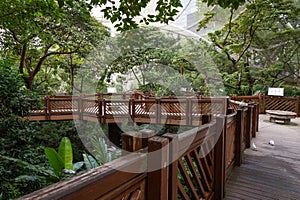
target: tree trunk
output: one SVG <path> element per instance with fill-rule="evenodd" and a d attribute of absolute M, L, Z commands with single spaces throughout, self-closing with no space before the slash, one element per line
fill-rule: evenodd
<path fill-rule="evenodd" d="M 28 76 L 29 77 L 24 76 L 24 75 L 23 73 L 23 78 L 25 82 L 26 87 L 30 90 L 33 90 L 33 81 L 34 77 Z"/>
<path fill-rule="evenodd" d="M 249 69 L 249 58 L 247 57 L 244 63 L 245 72 L 246 72 L 247 79 L 249 86 L 248 90 L 247 95 L 252 95 L 253 93 L 253 79 L 251 75 L 251 73 Z"/>

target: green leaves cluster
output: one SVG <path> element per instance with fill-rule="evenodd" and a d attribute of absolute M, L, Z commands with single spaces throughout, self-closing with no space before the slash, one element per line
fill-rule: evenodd
<path fill-rule="evenodd" d="M 143 23 L 147 25 L 151 22 L 169 23 L 169 22 L 174 20 L 176 15 L 178 15 L 182 6 L 181 1 L 179 0 L 171 0 L 167 1 L 161 0 L 156 1 L 155 5 L 152 4 L 150 0 L 139 1 L 137 0 L 124 0 L 120 1 L 108 0 L 90 0 L 90 9 L 93 6 L 101 6 L 104 17 L 112 22 L 118 30 L 122 31 L 138 27 L 139 23 Z M 229 8 L 236 9 L 240 6 L 245 3 L 245 0 L 202 0 L 202 2 L 206 2 L 208 6 L 218 5 L 224 8 Z M 58 0 L 58 2 L 61 7 L 65 5 L 73 5 L 77 0 Z M 147 14 L 144 14 L 143 11 L 151 6 L 155 6 L 154 10 Z"/>
<path fill-rule="evenodd" d="M 46 147 L 44 150 L 50 165 L 53 169 L 56 176 L 60 177 L 63 172 L 64 169 L 68 171 L 73 172 L 73 155 L 72 146 L 69 138 L 67 137 L 63 137 L 60 143 L 59 148 L 57 153 L 54 148 L 50 147 Z"/>
<path fill-rule="evenodd" d="M 143 23 L 148 24 L 151 22 L 156 22 L 167 23 L 175 19 L 173 18 L 178 14 L 179 10 L 178 8 L 182 7 L 180 0 L 169 0 L 171 1 L 158 0 L 155 6 L 155 9 L 152 13 L 144 14 L 145 9 L 152 5 L 149 0 L 140 1 L 136 0 L 126 0 L 122 1 L 106 0 L 91 0 L 90 3 L 90 9 L 93 6 L 99 6 L 103 9 L 100 11 L 104 13 L 104 17 L 114 23 L 116 28 L 123 31 L 138 27 L 139 23 Z M 74 4 L 77 0 L 58 0 L 59 5 L 61 6 Z"/>

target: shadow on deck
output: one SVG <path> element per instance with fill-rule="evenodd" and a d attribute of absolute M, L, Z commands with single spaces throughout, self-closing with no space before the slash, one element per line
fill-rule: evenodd
<path fill-rule="evenodd" d="M 293 200 L 300 199 L 300 127 L 300 118 L 292 119 L 291 124 L 287 125 L 278 124 L 269 122 L 269 119 L 267 115 L 260 115 L 259 130 L 257 137 L 252 139 L 252 146 L 255 142 L 256 150 L 252 148 L 244 150 L 243 159 L 243 164 L 239 167 L 235 167 L 227 181 L 226 192 L 226 200 L 232 200 L 239 199 L 250 200 L 257 199 L 262 200 L 273 199 L 286 199 Z M 275 145 L 273 146 L 269 144 L 269 140 L 274 140 Z"/>

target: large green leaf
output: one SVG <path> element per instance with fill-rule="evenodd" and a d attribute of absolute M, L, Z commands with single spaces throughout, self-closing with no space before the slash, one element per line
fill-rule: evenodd
<path fill-rule="evenodd" d="M 64 168 L 68 170 L 73 170 L 73 158 L 72 147 L 71 142 L 68 137 L 63 137 L 60 143 L 59 150 L 58 148 L 58 153 L 61 157 L 63 161 L 64 165 Z"/>
<path fill-rule="evenodd" d="M 53 169 L 55 174 L 58 176 L 60 176 L 60 174 L 62 171 L 64 167 L 64 163 L 61 157 L 56 151 L 55 149 L 47 147 L 45 147 L 44 150 L 50 165 Z"/>

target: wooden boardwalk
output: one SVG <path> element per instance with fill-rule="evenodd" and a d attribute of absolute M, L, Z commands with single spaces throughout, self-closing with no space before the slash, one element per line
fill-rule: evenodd
<path fill-rule="evenodd" d="M 226 200 L 253 200 L 257 199 L 262 200 L 281 199 L 288 200 L 300 200 L 300 118 L 292 119 L 290 125 L 275 124 L 268 121 L 269 117 L 266 115 L 260 115 L 259 130 L 257 137 L 252 140 L 257 148 L 254 151 L 253 148 L 245 150 L 243 156 L 243 162 L 241 166 L 233 169 L 232 173 L 227 181 L 226 188 Z M 274 140 L 275 145 L 273 146 L 269 144 L 269 140 Z"/>

